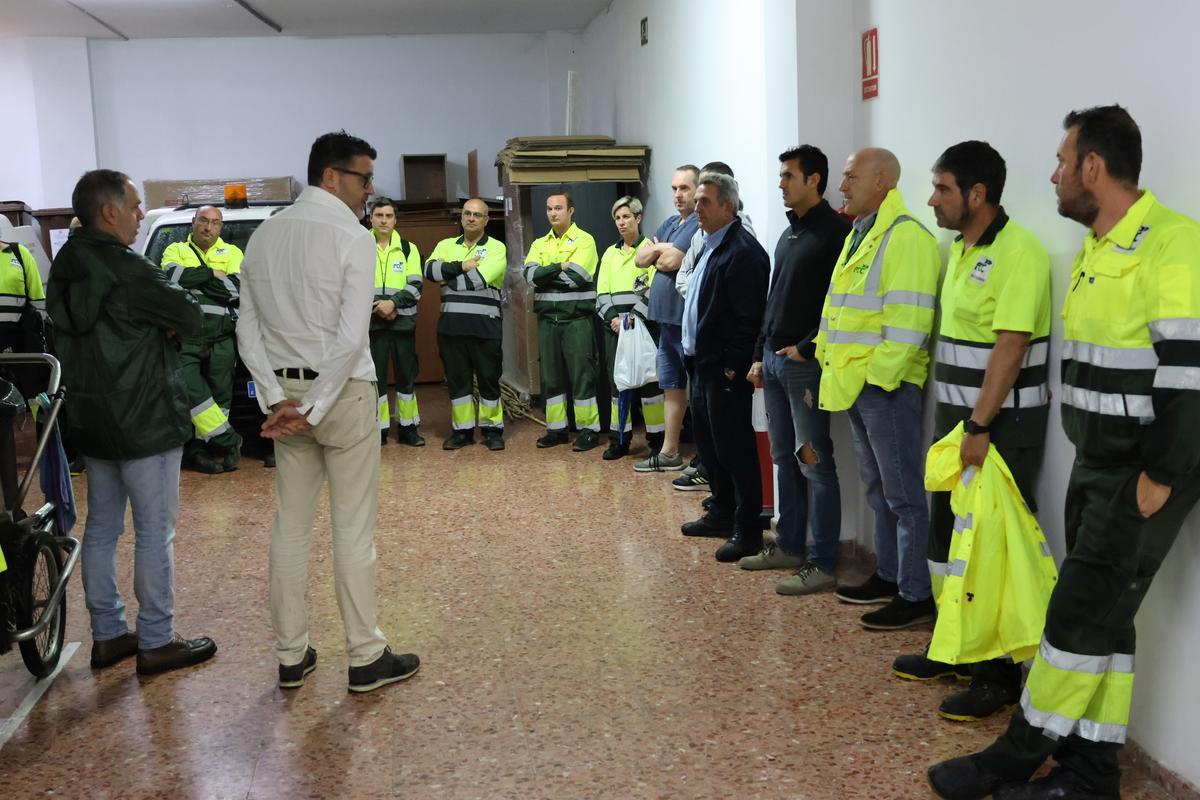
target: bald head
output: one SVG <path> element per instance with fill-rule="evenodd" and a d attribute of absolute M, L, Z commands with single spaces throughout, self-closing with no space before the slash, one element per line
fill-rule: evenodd
<path fill-rule="evenodd" d="M 839 188 L 845 199 L 845 211 L 857 217 L 865 216 L 877 211 L 887 194 L 897 186 L 901 173 L 900 163 L 891 151 L 881 148 L 864 148 L 850 156 L 843 172 L 843 178 Z"/>
<path fill-rule="evenodd" d="M 481 236 L 488 222 L 489 210 L 485 202 L 479 198 L 472 198 L 464 202 L 461 219 L 464 234 L 469 241 L 475 241 Z"/>
<path fill-rule="evenodd" d="M 223 225 L 223 215 L 222 210 L 210 204 L 197 209 L 192 225 L 192 240 L 204 253 L 213 246 L 220 235 Z"/>

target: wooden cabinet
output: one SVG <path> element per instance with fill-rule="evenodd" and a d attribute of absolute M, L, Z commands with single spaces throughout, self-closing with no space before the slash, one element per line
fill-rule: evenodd
<path fill-rule="evenodd" d="M 401 156 L 401 173 L 405 202 L 444 202 L 448 200 L 446 154 L 406 154 Z"/>

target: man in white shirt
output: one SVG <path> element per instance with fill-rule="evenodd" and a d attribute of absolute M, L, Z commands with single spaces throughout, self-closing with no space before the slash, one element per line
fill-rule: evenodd
<path fill-rule="evenodd" d="M 250 240 L 242 270 L 241 314 L 237 327 L 239 350 L 255 381 L 259 404 L 268 415 L 262 435 L 276 440 L 278 501 L 270 549 L 270 600 L 281 688 L 298 688 L 316 665 L 316 651 L 309 646 L 305 605 L 308 556 L 317 501 L 323 482 L 329 482 L 336 593 L 348 643 L 350 691 L 366 692 L 411 676 L 420 666 L 416 654 L 393 655 L 376 623 L 374 535 L 380 458 L 376 412 L 375 374 L 368 343 L 369 312 L 374 294 L 375 246 L 371 234 L 357 222 L 372 191 L 375 150 L 366 142 L 343 132 L 322 135 L 312 145 L 308 165 L 308 186 L 293 205 L 262 223 Z"/>

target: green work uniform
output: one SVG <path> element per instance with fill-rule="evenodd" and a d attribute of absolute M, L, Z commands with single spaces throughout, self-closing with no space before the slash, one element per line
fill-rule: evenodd
<path fill-rule="evenodd" d="M 204 321 L 200 335 L 181 339 L 180 363 L 187 391 L 196 438 L 206 443 L 212 452 L 235 463 L 240 454 L 241 438 L 233 431 L 228 418 L 233 392 L 233 378 L 237 355 L 235 330 L 243 253 L 239 248 L 218 238 L 207 252 L 202 252 L 189 235 L 186 241 L 173 243 L 163 253 L 161 264 L 171 281 L 190 291 L 197 299 L 204 314 Z M 216 277 L 214 270 L 225 273 L 224 277 Z"/>
<path fill-rule="evenodd" d="M 592 316 L 595 312 L 596 293 L 593 283 L 599 259 L 593 237 L 573 223 L 560 238 L 553 230 L 533 242 L 524 264 L 524 277 L 534 290 L 534 310 L 537 315 L 542 391 L 546 399 L 546 419 L 548 432 L 567 432 L 566 406 L 568 392 L 572 395 L 576 427 L 582 430 L 599 431 L 599 417 L 595 391 L 596 358 Z"/>
<path fill-rule="evenodd" d="M 596 312 L 605 323 L 604 340 L 608 380 L 613 378 L 617 346 L 619 335 L 611 330 L 611 322 L 622 315 L 632 313 L 644 323 L 657 341 L 657 327 L 647 321 L 648 310 L 646 292 L 654 276 L 654 267 L 638 268 L 635 262 L 636 251 L 644 237 L 627 250 L 620 241 L 606 249 L 601 261 L 597 286 Z M 665 428 L 665 409 L 663 392 L 655 380 L 638 389 L 648 439 L 661 441 Z M 618 396 L 614 382 L 611 386 L 610 428 L 614 438 L 620 436 L 626 443 L 632 428 L 632 413 L 626 418 L 623 430 L 619 431 Z"/>
<path fill-rule="evenodd" d="M 1126 737 L 1134 682 L 1135 616 L 1156 574 L 1200 493 L 1200 369 L 1200 224 L 1159 204 L 1147 190 L 1104 237 L 1089 232 L 1075 261 L 1063 310 L 1062 424 L 1076 451 L 1065 504 L 1067 555 L 1048 606 L 1043 639 L 1009 729 L 979 757 L 983 766 L 1011 780 L 1027 779 L 1049 755 L 1097 793 L 1116 794 L 1119 786 L 1118 752 Z M 1140 511 L 1136 492 L 1141 474 L 1172 489 L 1163 507 L 1146 519 Z"/>
<path fill-rule="evenodd" d="M 503 367 L 501 290 L 507 263 L 506 245 L 486 235 L 469 247 L 463 237 L 444 239 L 438 243 L 425 265 L 425 278 L 442 284 L 440 315 L 438 325 L 438 342 L 450 396 L 452 426 L 455 431 L 474 431 L 477 413 L 479 427 L 485 432 L 503 430 L 503 413 L 500 396 L 500 379 Z M 474 268 L 464 271 L 463 264 L 472 260 L 478 262 Z M 473 388 L 477 381 L 479 398 L 477 411 Z"/>
<path fill-rule="evenodd" d="M 372 313 L 369 329 L 370 348 L 375 367 L 379 392 L 379 427 L 386 431 L 390 426 L 391 417 L 387 395 L 389 363 L 393 364 L 396 389 L 396 419 L 401 428 L 415 428 L 421 423 L 415 390 L 419 367 L 415 338 L 417 304 L 421 296 L 422 279 L 420 255 L 416 246 L 393 231 L 387 248 L 377 245 L 377 259 L 374 301 L 390 300 L 396 305 L 396 317 L 388 321 Z"/>

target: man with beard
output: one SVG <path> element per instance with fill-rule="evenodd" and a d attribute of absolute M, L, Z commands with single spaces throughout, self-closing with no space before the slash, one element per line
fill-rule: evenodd
<path fill-rule="evenodd" d="M 964 466 L 982 467 L 991 443 L 996 446 L 1031 512 L 1036 510 L 1034 479 L 1043 454 L 1048 407 L 1047 366 L 1051 307 L 1049 262 L 1046 250 L 1030 232 L 1009 219 L 1000 203 L 1006 177 L 1005 161 L 984 141 L 966 141 L 948 148 L 933 167 L 933 191 L 929 200 L 939 227 L 960 232 L 951 246 L 940 299 L 941 313 L 935 372 L 936 385 L 935 440 L 939 440 L 963 422 L 965 434 L 959 455 Z M 971 677 L 970 688 L 946 698 L 938 711 L 944 718 L 973 722 L 1016 704 L 1020 692 L 1021 670 L 1011 659 L 995 659 L 968 666 L 934 662 L 922 654 L 900 655 L 893 663 L 893 674 L 905 679 L 926 681 L 944 677 Z M 950 505 L 950 492 L 934 492 L 931 501 L 928 553 L 936 598 L 941 580 L 950 573 L 949 556 L 956 521 Z"/>
<path fill-rule="evenodd" d="M 1200 496 L 1200 429 L 1194 424 L 1200 401 L 1200 224 L 1161 205 L 1150 191 L 1138 189 L 1142 152 L 1140 130 L 1124 108 L 1110 105 L 1067 114 L 1054 174 L 1059 213 L 1091 229 L 1075 261 L 1063 312 L 1062 413 L 1064 429 L 1077 449 L 1065 502 L 1067 556 L 1048 606 L 1044 637 L 1007 732 L 984 751 L 939 763 L 929 770 L 929 782 L 938 795 L 949 800 L 1059 798 L 1120 798 L 1118 755 L 1126 735 L 1134 682 L 1135 614 L 1187 516 Z M 1043 779 L 1026 781 L 1051 755 L 1059 765 Z"/>

